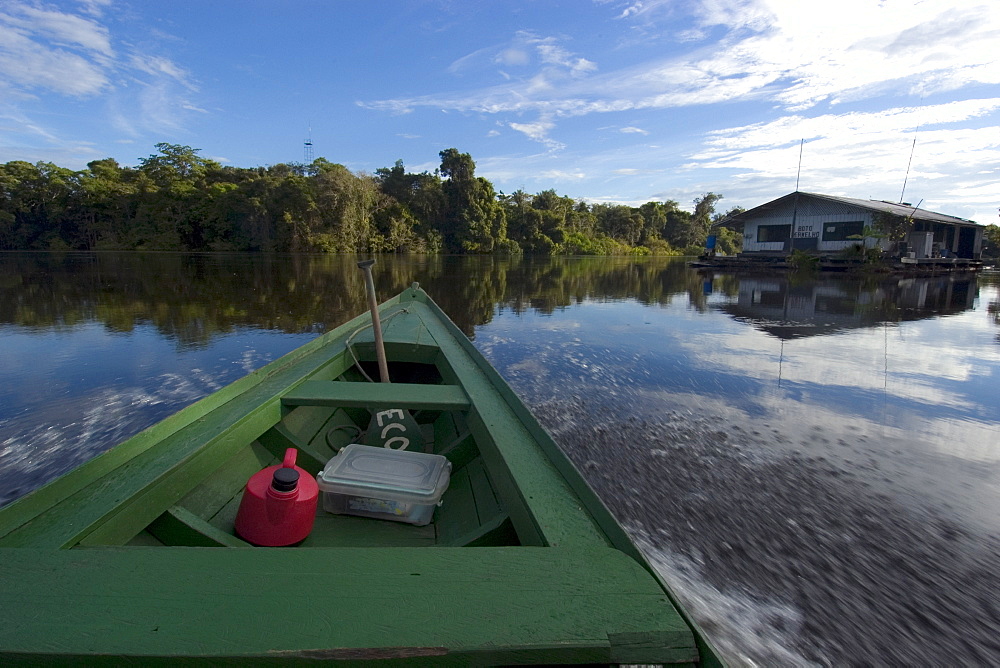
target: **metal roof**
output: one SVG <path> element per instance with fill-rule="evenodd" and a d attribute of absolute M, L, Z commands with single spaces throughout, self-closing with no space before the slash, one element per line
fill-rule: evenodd
<path fill-rule="evenodd" d="M 974 221 L 925 210 L 903 203 L 895 203 L 878 200 L 866 200 L 844 197 L 826 195 L 818 193 L 794 192 L 784 196 L 735 215 L 728 217 L 715 225 L 722 226 L 744 222 L 749 219 L 785 204 L 789 200 L 797 195 L 828 201 L 836 202 L 871 210 L 884 212 L 904 217 L 911 217 L 916 220 L 967 226 L 983 226 Z"/>

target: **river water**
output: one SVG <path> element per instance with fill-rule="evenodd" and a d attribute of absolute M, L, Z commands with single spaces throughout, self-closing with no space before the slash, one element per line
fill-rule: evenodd
<path fill-rule="evenodd" d="M 676 259 L 379 257 L 374 277 L 383 298 L 418 280 L 512 385 L 664 574 L 711 639 L 734 665 L 1000 665 L 1000 275 L 857 279 L 697 273 Z M 354 316 L 365 308 L 363 281 L 352 257 L 232 255 L 0 253 L 0 504 L 9 502 L 164 417 Z"/>

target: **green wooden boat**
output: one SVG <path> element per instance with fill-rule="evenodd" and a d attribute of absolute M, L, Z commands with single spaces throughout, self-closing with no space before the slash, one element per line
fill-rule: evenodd
<path fill-rule="evenodd" d="M 165 420 L 0 510 L 0 663 L 229 664 L 340 661 L 367 665 L 652 664 L 721 665 L 717 655 L 679 608 L 669 590 L 573 466 L 492 367 L 417 284 L 380 306 L 391 384 L 367 381 L 377 356 L 370 315 L 366 313 Z M 317 511 L 311 534 L 294 547 L 254 547 L 235 534 L 234 523 L 247 478 L 280 460 L 288 447 L 298 448 L 298 465 L 313 474 L 368 426 L 373 410 L 406 409 L 418 423 L 427 450 L 446 456 L 451 466 L 450 485 L 425 526 Z"/>

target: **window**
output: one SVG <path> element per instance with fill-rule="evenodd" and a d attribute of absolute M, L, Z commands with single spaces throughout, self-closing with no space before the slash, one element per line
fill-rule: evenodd
<path fill-rule="evenodd" d="M 863 234 L 864 228 L 864 221 L 851 221 L 847 222 L 831 222 L 823 223 L 823 241 L 846 241 L 853 237 L 859 237 Z"/>
<path fill-rule="evenodd" d="M 757 243 L 779 242 L 783 242 L 791 237 L 791 225 L 762 225 L 757 228 Z"/>

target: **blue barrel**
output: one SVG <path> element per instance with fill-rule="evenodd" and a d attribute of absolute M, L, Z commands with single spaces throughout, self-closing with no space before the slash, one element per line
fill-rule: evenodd
<path fill-rule="evenodd" d="M 706 244 L 705 246 L 707 250 L 711 250 L 715 249 L 716 245 L 717 237 L 716 235 L 709 235 L 706 240 Z"/>

